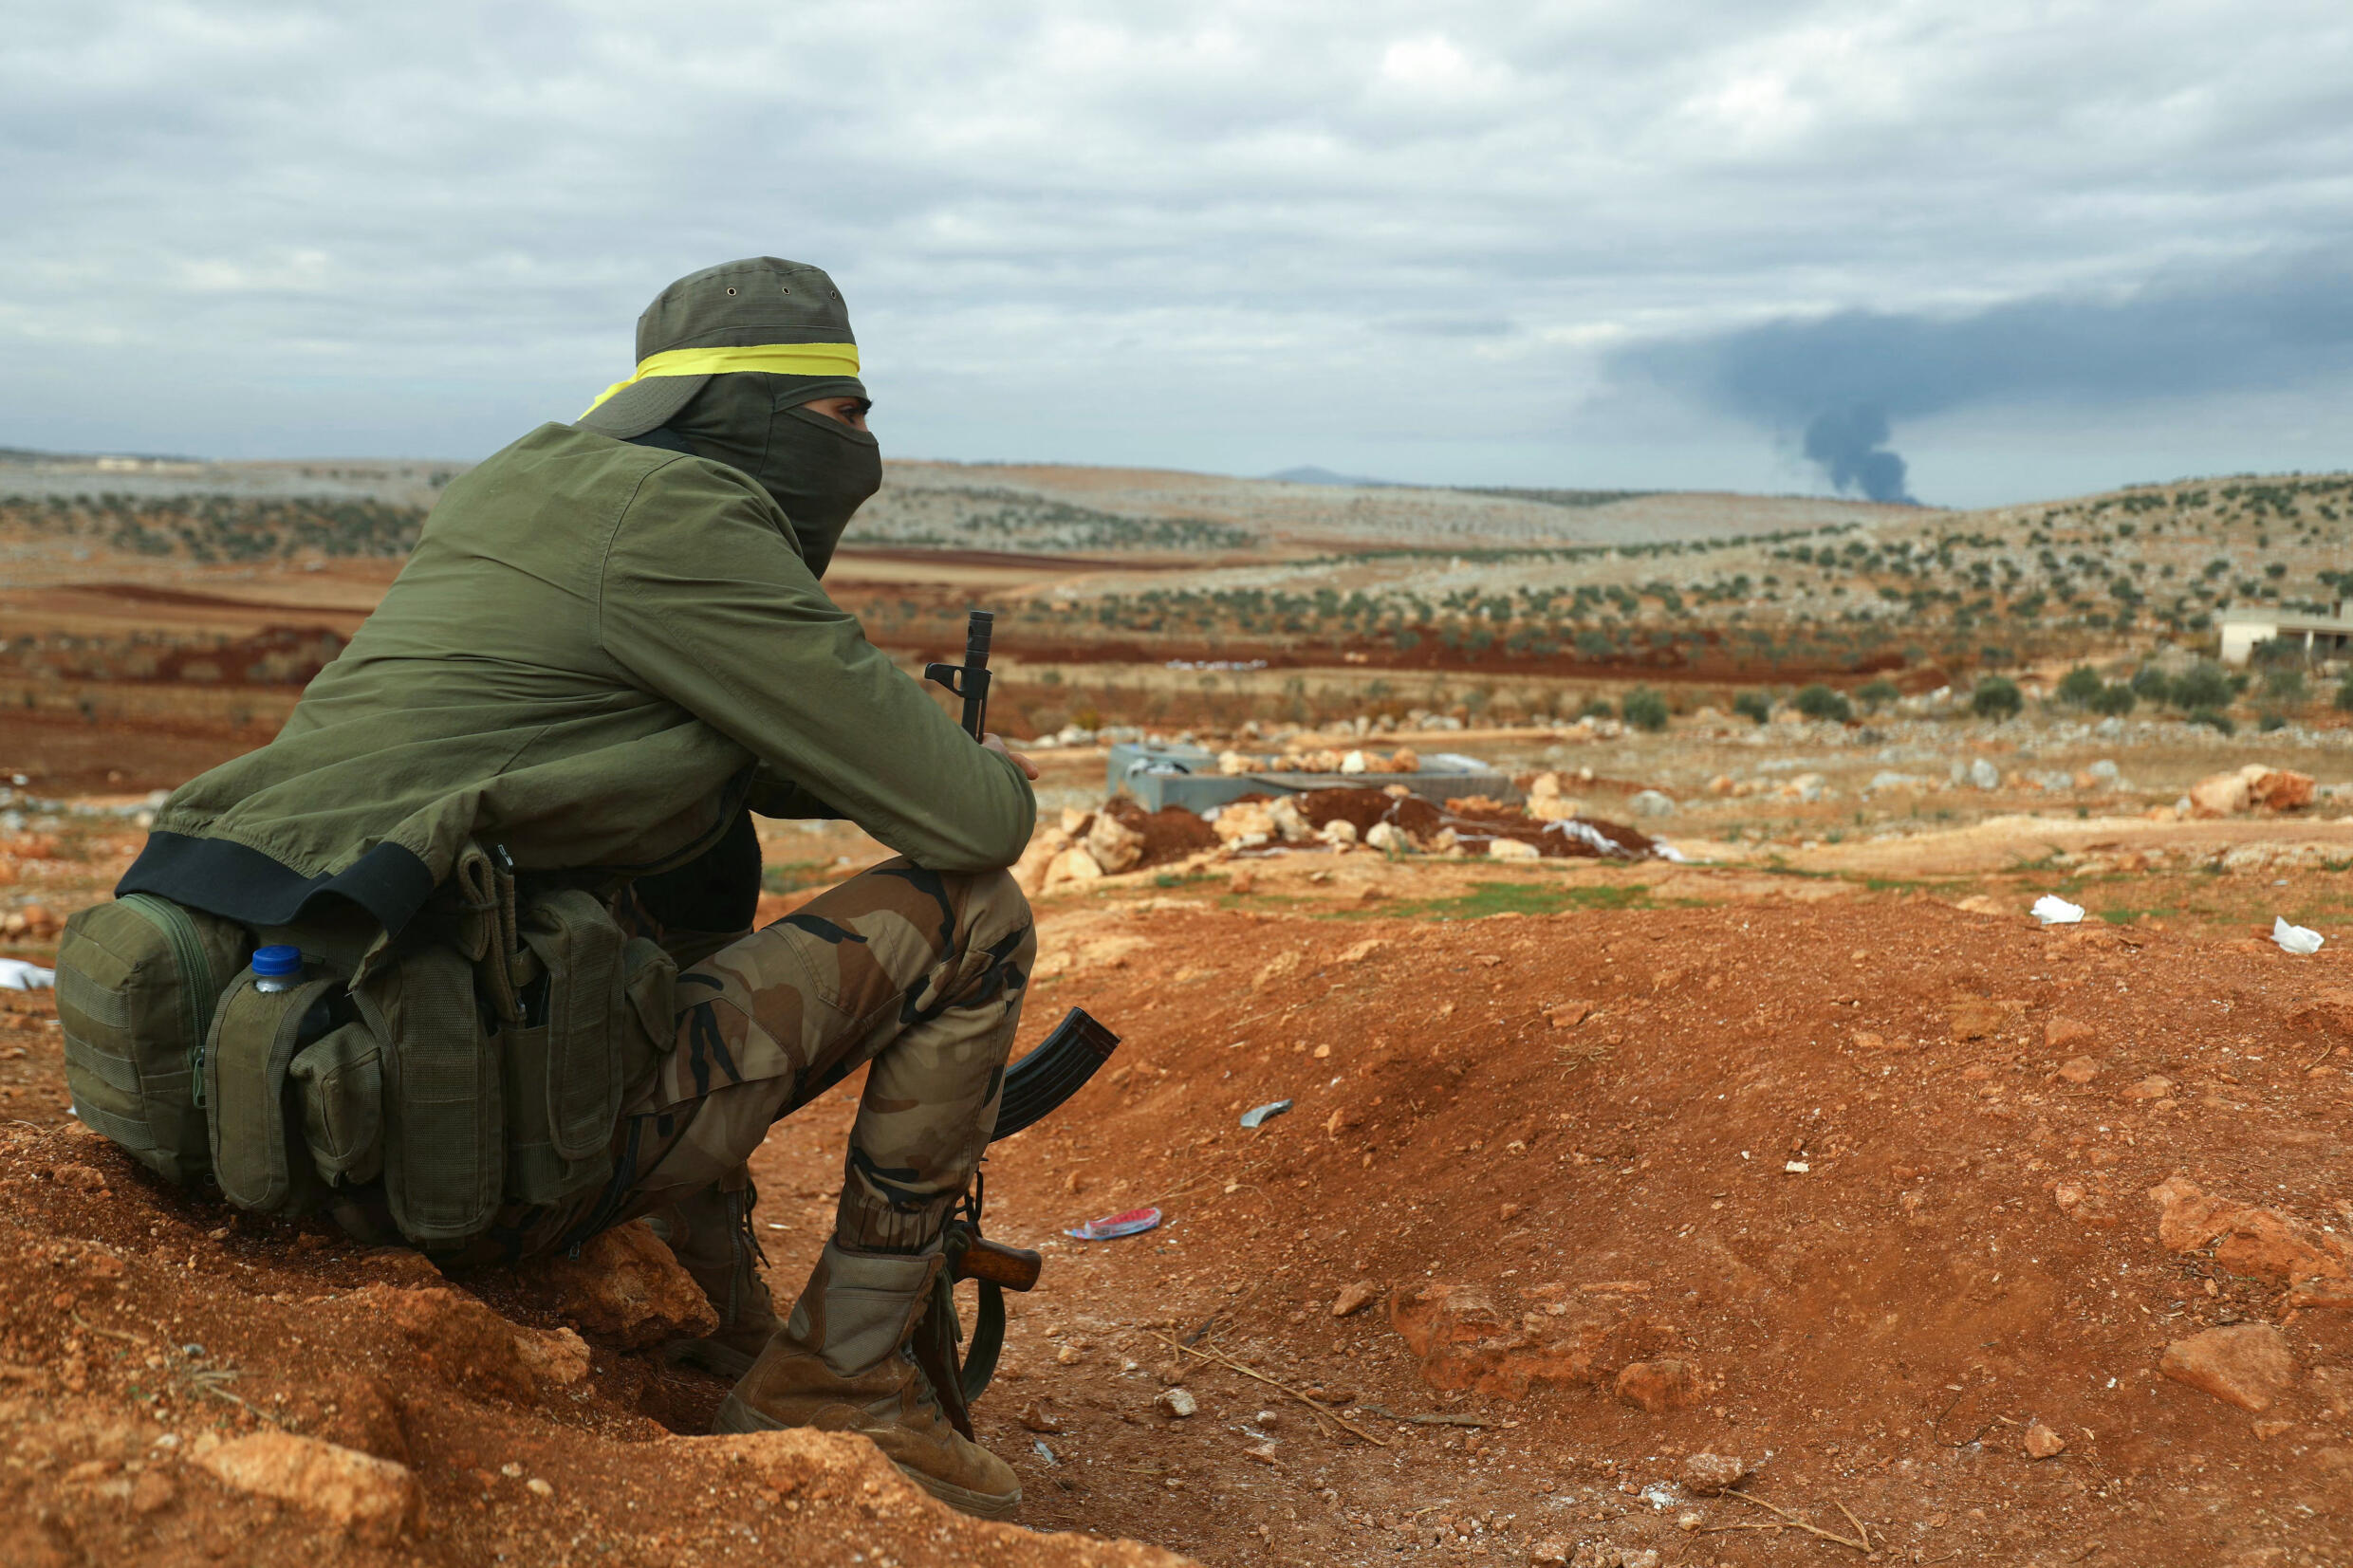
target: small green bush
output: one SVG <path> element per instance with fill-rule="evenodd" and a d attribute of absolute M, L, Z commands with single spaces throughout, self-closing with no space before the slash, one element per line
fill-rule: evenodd
<path fill-rule="evenodd" d="M 1732 707 L 1734 713 L 1751 719 L 1759 726 L 1769 722 L 1773 706 L 1770 699 L 1762 692 L 1744 692 L 1734 698 Z M 2347 690 L 2353 692 L 2353 677 L 2348 677 Z"/>
<path fill-rule="evenodd" d="M 2235 734 L 2235 725 L 2229 717 L 2217 709 L 2211 707 L 2198 707 L 2191 710 L 2186 715 L 2187 722 L 2193 725 L 2208 727 L 2226 736 Z"/>
<path fill-rule="evenodd" d="M 2077 665 L 2058 682 L 2055 694 L 2059 701 L 2072 707 L 2090 707 L 2107 686 L 2097 672 L 2088 665 Z"/>
<path fill-rule="evenodd" d="M 2353 673 L 2349 673 L 2343 680 L 2336 691 L 2334 700 L 2335 707 L 2342 710 L 2353 711 Z"/>
<path fill-rule="evenodd" d="M 2237 692 L 2226 672 L 2218 665 L 2209 661 L 2201 661 L 2172 682 L 2168 696 L 2175 706 L 2194 711 L 2200 710 L 2219 710 L 2228 706 Z"/>
<path fill-rule="evenodd" d="M 1604 698 L 1595 697 L 1587 700 L 1580 710 L 1580 718 L 1610 719 L 1617 716 L 1617 710 Z"/>
<path fill-rule="evenodd" d="M 1792 700 L 1800 712 L 1812 719 L 1844 723 L 1852 717 L 1852 706 L 1844 696 L 1825 684 L 1815 683 L 1801 690 Z"/>
<path fill-rule="evenodd" d="M 2260 714 L 2258 720 L 2258 729 L 2260 732 L 2269 733 L 2284 729 L 2288 722 L 2281 712 L 2268 710 Z"/>
<path fill-rule="evenodd" d="M 1867 709 L 1875 710 L 1893 704 L 1900 699 L 1900 692 L 1894 683 L 1883 678 L 1876 678 L 1858 689 L 1855 695 Z"/>
<path fill-rule="evenodd" d="M 2022 693 L 2015 682 L 2000 675 L 1988 675 L 1980 678 L 1973 691 L 1970 707 L 1975 716 L 1989 718 L 2010 718 L 2019 713 L 2023 705 Z"/>
<path fill-rule="evenodd" d="M 2087 704 L 2091 711 L 2103 716 L 2121 716 L 2133 711 L 2138 700 L 2130 686 L 2121 683 L 2103 685 Z"/>
<path fill-rule="evenodd" d="M 1644 731 L 1656 732 L 1665 729 L 1669 719 L 1668 705 L 1663 697 L 1646 688 L 1638 688 L 1623 698 L 1622 716 L 1625 723 Z"/>
<path fill-rule="evenodd" d="M 2132 676 L 2129 688 L 2140 699 L 2160 704 L 2172 701 L 2172 682 L 2161 671 L 2153 666 L 2144 666 Z"/>
<path fill-rule="evenodd" d="M 2254 669 L 2302 668 L 2307 659 L 2303 642 L 2281 637 L 2257 640 L 2249 650 L 2249 662 Z"/>
<path fill-rule="evenodd" d="M 2300 667 L 2290 668 L 2271 668 L 2263 675 L 2262 688 L 2264 695 L 2270 700 L 2290 705 L 2300 704 L 2307 699 L 2307 692 L 2304 671 Z"/>

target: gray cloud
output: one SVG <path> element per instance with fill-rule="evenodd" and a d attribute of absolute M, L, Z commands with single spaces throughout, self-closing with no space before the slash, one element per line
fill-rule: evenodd
<path fill-rule="evenodd" d="M 2121 288 L 2234 252 L 2311 253 L 2342 234 L 2353 130 L 2353 15 L 2299 0 L 2155 0 L 2118 17 L 2014 0 L 1939 0 L 1898 9 L 1820 0 L 1771 9 L 1694 0 L 1664 26 L 1651 7 L 1496 4 L 1452 15 L 1411 0 L 1176 0 L 1145 9 L 1081 0 L 918 0 L 825 9 L 679 0 L 658 15 L 611 0 L 513 6 L 288 7 L 221 0 L 91 0 L 14 9 L 0 41 L 0 444 L 277 454 L 343 451 L 479 455 L 544 417 L 567 417 L 625 368 L 634 314 L 667 279 L 721 257 L 772 251 L 825 264 L 849 294 L 893 450 L 946 456 L 1041 456 L 1263 471 L 1294 464 L 1481 483 L 1787 486 L 1791 476 L 1756 424 L 1804 426 L 1693 366 L 1763 320 L 1835 337 L 1826 321 L 1943 322 Z M 2069 451 L 2084 476 L 2113 476 L 2124 450 L 2092 416 Z M 1946 493 L 2015 482 L 1994 471 L 1952 473 L 1924 447 L 1914 463 Z"/>

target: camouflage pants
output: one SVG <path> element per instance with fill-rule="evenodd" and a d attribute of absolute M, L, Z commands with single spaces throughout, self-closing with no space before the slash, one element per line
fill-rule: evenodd
<path fill-rule="evenodd" d="M 835 1239 L 858 1250 L 911 1250 L 931 1241 L 976 1170 L 995 1122 L 1004 1073 L 1035 950 L 1028 905 L 1008 873 L 940 874 L 897 858 L 834 887 L 799 911 L 729 943 L 678 975 L 676 1042 L 648 1088 L 625 1112 L 615 1140 L 618 1171 L 610 1185 L 578 1204 L 501 1218 L 509 1250 L 527 1253 L 571 1245 L 597 1230 L 694 1194 L 737 1173 L 778 1118 L 814 1100 L 863 1064 L 870 1070 L 848 1146 Z"/>

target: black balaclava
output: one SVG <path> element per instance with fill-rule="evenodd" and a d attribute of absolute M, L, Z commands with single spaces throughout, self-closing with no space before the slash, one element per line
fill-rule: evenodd
<path fill-rule="evenodd" d="M 781 374 L 743 373 L 715 375 L 666 425 L 698 456 L 733 466 L 761 484 L 786 514 L 801 555 L 813 575 L 822 578 L 855 510 L 880 489 L 882 476 L 879 444 L 873 435 L 804 406 L 816 398 L 865 396 L 856 379 Z"/>

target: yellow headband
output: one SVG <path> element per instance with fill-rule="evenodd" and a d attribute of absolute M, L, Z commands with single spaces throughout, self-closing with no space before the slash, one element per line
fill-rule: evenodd
<path fill-rule="evenodd" d="M 645 378 L 751 372 L 856 378 L 860 372 L 859 353 L 854 343 L 805 343 L 673 350 L 654 355 L 640 361 L 631 377 L 610 386 L 584 411 L 582 418 L 626 387 Z"/>

